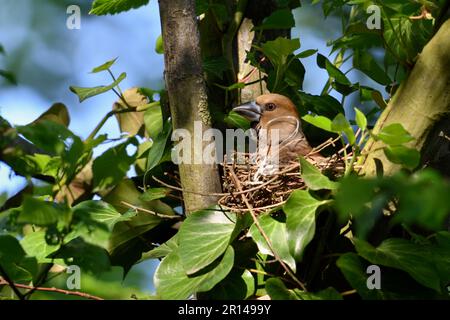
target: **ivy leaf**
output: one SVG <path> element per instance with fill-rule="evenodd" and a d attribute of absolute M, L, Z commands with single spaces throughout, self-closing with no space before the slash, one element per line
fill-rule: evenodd
<path fill-rule="evenodd" d="M 254 27 L 254 30 L 267 30 L 286 29 L 290 29 L 295 27 L 295 21 L 291 10 L 287 9 L 282 9 L 280 10 L 274 11 L 271 15 L 264 19 L 262 24 L 258 26 Z"/>
<path fill-rule="evenodd" d="M 106 62 L 99 66 L 92 69 L 91 73 L 96 73 L 110 69 L 111 66 L 115 63 L 118 58 L 117 57 L 113 59 Z"/>
<path fill-rule="evenodd" d="M 234 262 L 234 251 L 232 247 L 228 246 L 222 258 L 217 260 L 208 270 L 201 274 L 189 276 L 185 273 L 179 254 L 179 250 L 171 253 L 162 260 L 155 273 L 154 277 L 154 281 L 157 293 L 162 299 L 172 299 L 179 300 L 186 299 L 195 292 L 200 291 L 210 291 L 214 286 L 225 278 L 231 270 Z"/>
<path fill-rule="evenodd" d="M 331 127 L 334 132 L 339 133 L 343 132 L 346 135 L 349 142 L 352 146 L 355 142 L 356 138 L 352 128 L 350 124 L 343 114 L 340 113 L 333 119 Z"/>
<path fill-rule="evenodd" d="M 383 85 L 389 85 L 392 81 L 383 69 L 379 66 L 375 60 L 367 51 L 358 50 L 354 52 L 353 61 L 353 66 L 364 73 L 372 79 L 377 82 Z"/>
<path fill-rule="evenodd" d="M 378 247 L 374 247 L 368 243 L 362 240 L 354 239 L 356 249 L 359 255 L 374 264 L 381 265 L 405 271 L 419 283 L 426 287 L 436 290 L 437 292 L 441 292 L 440 280 L 432 261 L 428 249 L 424 246 L 415 244 L 403 239 L 389 238 L 381 243 Z"/>
<path fill-rule="evenodd" d="M 262 216 L 258 217 L 259 222 L 262 229 L 268 237 L 271 242 L 273 248 L 280 257 L 283 262 L 285 262 L 295 273 L 296 267 L 295 258 L 290 253 L 288 241 L 288 235 L 286 223 L 277 220 L 267 214 Z M 250 228 L 250 234 L 253 239 L 256 243 L 260 252 L 264 254 L 273 255 L 266 241 L 254 223 Z"/>
<path fill-rule="evenodd" d="M 15 282 L 30 282 L 37 275 L 38 267 L 36 259 L 33 257 L 26 256 L 26 253 L 21 246 L 17 239 L 10 235 L 0 235 L 0 261 L 2 267 L 11 279 Z"/>
<path fill-rule="evenodd" d="M 22 134 L 26 139 L 30 141 L 39 148 L 51 154 L 61 154 L 65 151 L 68 138 L 74 139 L 76 136 L 69 130 L 63 125 L 56 122 L 45 119 L 40 120 L 40 121 L 23 126 L 18 126 L 17 128 L 18 132 Z"/>
<path fill-rule="evenodd" d="M 155 139 L 156 139 L 158 135 L 163 129 L 163 119 L 162 110 L 160 104 L 156 105 L 154 105 L 146 110 L 144 114 L 144 120 L 146 132 L 147 132 L 150 138 Z"/>
<path fill-rule="evenodd" d="M 129 157 L 127 150 L 128 145 L 132 144 L 137 145 L 137 141 L 135 138 L 131 138 L 126 142 L 109 149 L 100 156 L 95 159 L 92 166 L 93 172 L 93 182 L 94 190 L 102 190 L 115 185 L 124 178 L 130 166 L 134 163 L 135 155 Z"/>
<path fill-rule="evenodd" d="M 74 264 L 80 266 L 83 270 L 97 274 L 106 271 L 110 269 L 110 263 L 109 256 L 106 250 L 98 246 L 85 242 L 81 237 L 77 237 L 64 245 L 57 251 L 51 255 L 54 258 L 63 258 L 66 264 L 70 265 Z"/>
<path fill-rule="evenodd" d="M 183 223 L 179 231 L 179 258 L 184 269 L 187 274 L 193 274 L 199 271 L 209 265 L 225 252 L 231 240 L 236 224 L 236 218 L 235 214 L 217 210 L 201 210 L 189 215 Z"/>
<path fill-rule="evenodd" d="M 316 49 L 308 49 L 304 51 L 303 51 L 296 55 L 295 54 L 295 58 L 301 59 L 302 58 L 306 58 L 311 56 L 317 53 L 319 51 Z"/>
<path fill-rule="evenodd" d="M 60 103 L 54 103 L 49 109 L 40 115 L 37 119 L 32 122 L 32 124 L 35 124 L 44 121 L 51 121 L 57 123 L 66 127 L 68 127 L 70 123 L 70 118 L 69 113 L 66 106 L 64 104 Z"/>
<path fill-rule="evenodd" d="M 402 125 L 398 123 L 394 123 L 386 126 L 377 134 L 373 135 L 376 140 L 381 140 L 385 143 L 392 146 L 395 145 L 400 145 L 414 140 L 414 138 L 404 129 Z"/>
<path fill-rule="evenodd" d="M 112 83 L 108 85 L 104 86 L 99 86 L 87 88 L 88 87 L 82 87 L 70 86 L 69 89 L 78 96 L 80 102 L 81 102 L 91 97 L 101 94 L 110 90 L 117 86 L 120 82 L 126 78 L 126 73 L 121 73 L 117 79 Z"/>
<path fill-rule="evenodd" d="M 327 203 L 325 200 L 320 201 L 312 197 L 308 191 L 304 190 L 296 190 L 291 194 L 283 208 L 286 215 L 286 227 L 289 250 L 290 254 L 294 257 L 296 261 L 300 261 L 302 257 L 304 250 L 313 238 L 315 233 L 315 228 L 316 212 L 319 207 Z"/>
<path fill-rule="evenodd" d="M 387 158 L 392 162 L 396 164 L 400 164 L 407 168 L 412 169 L 416 168 L 420 162 L 420 154 L 417 150 L 413 148 L 409 148 L 402 145 L 396 145 L 392 146 L 386 146 L 383 150 Z"/>
<path fill-rule="evenodd" d="M 340 70 L 324 56 L 318 53 L 317 58 L 317 65 L 321 68 L 327 70 L 328 74 L 329 74 L 330 78 L 332 78 L 336 81 L 342 84 L 350 86 L 351 84 L 350 80 L 346 77 L 342 71 Z"/>
<path fill-rule="evenodd" d="M 227 60 L 222 56 L 218 56 L 220 57 L 210 57 L 203 60 L 203 68 L 205 72 L 212 74 L 216 76 L 221 79 L 223 79 L 223 75 L 225 71 L 227 71 L 229 67 Z"/>
<path fill-rule="evenodd" d="M 136 215 L 133 211 L 126 213 L 122 215 L 111 205 L 103 201 L 92 200 L 88 200 L 80 203 L 73 207 L 73 217 L 79 217 L 84 216 L 89 218 L 95 221 L 106 225 L 111 232 L 116 223 L 122 221 L 129 221 L 132 217 Z"/>
<path fill-rule="evenodd" d="M 148 4 L 149 0 L 96 0 L 92 3 L 92 7 L 89 14 L 100 15 L 115 14 L 130 10 L 131 9 L 135 9 Z"/>
<path fill-rule="evenodd" d="M 289 55 L 293 54 L 294 51 L 300 48 L 300 39 L 288 39 L 283 37 L 279 37 L 272 41 L 267 41 L 262 45 L 261 49 L 266 57 L 277 67 L 283 66 L 287 63 L 287 59 Z"/>
<path fill-rule="evenodd" d="M 326 117 L 322 116 L 318 116 L 306 115 L 302 117 L 303 120 L 319 128 L 329 132 L 334 132 L 332 129 L 332 121 Z"/>
<path fill-rule="evenodd" d="M 312 95 L 301 92 L 298 93 L 301 102 L 306 109 L 311 111 L 320 116 L 324 116 L 331 119 L 335 117 L 338 113 L 344 113 L 344 109 L 341 103 L 333 97 L 329 95 L 321 96 Z"/>
<path fill-rule="evenodd" d="M 20 242 L 21 245 L 25 251 L 27 255 L 31 256 L 36 258 L 38 263 L 50 263 L 51 259 L 47 258 L 50 254 L 56 251 L 60 248 L 60 245 L 54 245 L 48 244 L 45 238 L 46 232 L 45 230 L 40 230 L 26 235 Z"/>
<path fill-rule="evenodd" d="M 24 200 L 22 205 L 22 209 L 18 219 L 18 223 L 26 223 L 33 224 L 41 226 L 46 226 L 50 225 L 55 224 L 62 215 L 62 211 L 58 208 L 56 204 L 28 196 Z"/>
<path fill-rule="evenodd" d="M 295 294 L 293 290 L 291 290 L 287 289 L 282 280 L 278 278 L 271 278 L 266 281 L 265 286 L 267 292 L 273 301 L 274 300 L 300 300 L 298 296 Z"/>
<path fill-rule="evenodd" d="M 338 184 L 332 181 L 327 177 L 320 172 L 316 167 L 302 157 L 300 157 L 301 171 L 301 175 L 309 189 L 314 190 L 319 190 L 324 189 L 333 190 L 337 188 Z"/>
<path fill-rule="evenodd" d="M 150 188 L 145 191 L 140 197 L 141 200 L 146 201 L 152 201 L 154 200 L 163 198 L 167 196 L 172 190 L 168 188 L 164 188 L 162 187 L 160 188 Z"/>
<path fill-rule="evenodd" d="M 245 130 L 249 129 L 251 126 L 250 122 L 244 117 L 240 115 L 233 111 L 231 111 L 228 115 L 224 120 L 224 121 L 232 127 L 239 128 Z"/>
<path fill-rule="evenodd" d="M 157 38 L 155 45 L 155 52 L 159 54 L 164 54 L 164 45 L 162 35 L 159 35 Z"/>
<path fill-rule="evenodd" d="M 172 131 L 172 126 L 169 118 L 164 125 L 163 130 L 159 133 L 155 139 L 153 144 L 149 151 L 147 159 L 147 171 L 149 171 L 155 167 L 159 164 L 163 157 L 167 142 Z"/>
<path fill-rule="evenodd" d="M 367 126 L 367 119 L 363 112 L 361 112 L 358 108 L 354 108 L 355 112 L 355 119 L 356 123 L 361 130 L 364 131 L 366 130 Z"/>

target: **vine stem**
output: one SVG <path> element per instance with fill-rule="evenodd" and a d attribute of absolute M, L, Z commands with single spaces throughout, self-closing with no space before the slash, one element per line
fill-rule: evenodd
<path fill-rule="evenodd" d="M 253 210 L 252 206 L 249 202 L 245 194 L 241 193 L 242 199 L 247 207 L 258 230 L 263 237 L 276 260 L 279 262 L 282 267 L 295 283 L 301 287 L 303 291 L 307 292 L 306 286 L 298 279 L 292 271 L 282 260 L 278 253 L 274 249 L 272 244 L 269 238 L 262 228 Z M 230 173 L 239 191 L 239 192 L 243 192 L 242 186 L 233 169 L 231 168 Z"/>
<path fill-rule="evenodd" d="M 99 123 L 94 129 L 91 133 L 86 140 L 90 140 L 94 139 L 95 136 L 100 130 L 110 117 L 116 114 L 126 113 L 131 112 L 139 112 L 141 111 L 137 111 L 136 108 L 125 108 L 127 109 L 113 110 L 112 110 L 105 115 Z"/>
<path fill-rule="evenodd" d="M 7 285 L 14 289 L 15 287 L 18 292 L 17 288 L 19 288 L 39 291 L 54 292 L 69 295 L 77 296 L 93 300 L 104 300 L 104 299 L 90 294 L 77 291 L 73 291 L 61 289 L 53 287 L 35 287 L 27 285 L 20 284 L 14 283 L 8 281 L 3 278 L 0 278 L 0 285 Z"/>

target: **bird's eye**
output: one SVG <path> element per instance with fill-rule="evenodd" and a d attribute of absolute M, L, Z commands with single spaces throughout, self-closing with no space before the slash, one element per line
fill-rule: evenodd
<path fill-rule="evenodd" d="M 273 103 L 270 103 L 266 104 L 266 110 L 271 111 L 275 109 L 276 109 L 276 105 Z"/>

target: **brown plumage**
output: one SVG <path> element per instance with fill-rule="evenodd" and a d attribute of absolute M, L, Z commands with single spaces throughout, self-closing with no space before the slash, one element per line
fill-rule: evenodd
<path fill-rule="evenodd" d="M 311 147 L 302 130 L 300 117 L 296 108 L 292 101 L 288 98 L 279 94 L 266 94 L 258 97 L 256 100 L 234 108 L 233 110 L 253 122 L 257 122 L 258 138 L 258 148 L 259 162 L 263 171 L 268 168 L 272 171 L 277 170 L 279 165 L 285 165 L 293 162 L 297 162 L 299 156 L 305 156 L 318 163 L 325 158 L 318 153 L 312 153 L 313 148 Z"/>

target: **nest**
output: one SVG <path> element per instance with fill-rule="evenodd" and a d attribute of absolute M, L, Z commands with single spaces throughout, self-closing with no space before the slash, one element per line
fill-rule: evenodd
<path fill-rule="evenodd" d="M 238 213 L 249 212 L 249 205 L 256 214 L 277 208 L 284 204 L 289 196 L 293 191 L 306 188 L 306 185 L 300 173 L 300 166 L 299 162 L 293 162 L 284 166 L 280 166 L 276 173 L 263 175 L 258 174 L 259 166 L 251 161 L 251 155 L 243 153 L 233 154 L 232 161 L 224 161 L 223 168 L 223 177 L 222 177 L 224 193 L 219 200 L 219 204 L 224 208 Z M 335 178 L 341 176 L 344 170 L 344 162 L 340 155 L 342 150 L 329 157 L 324 161 L 317 162 L 311 157 L 304 157 L 323 173 L 331 178 Z M 315 148 L 311 153 L 318 152 L 331 145 L 334 145 L 335 140 L 330 140 Z"/>

